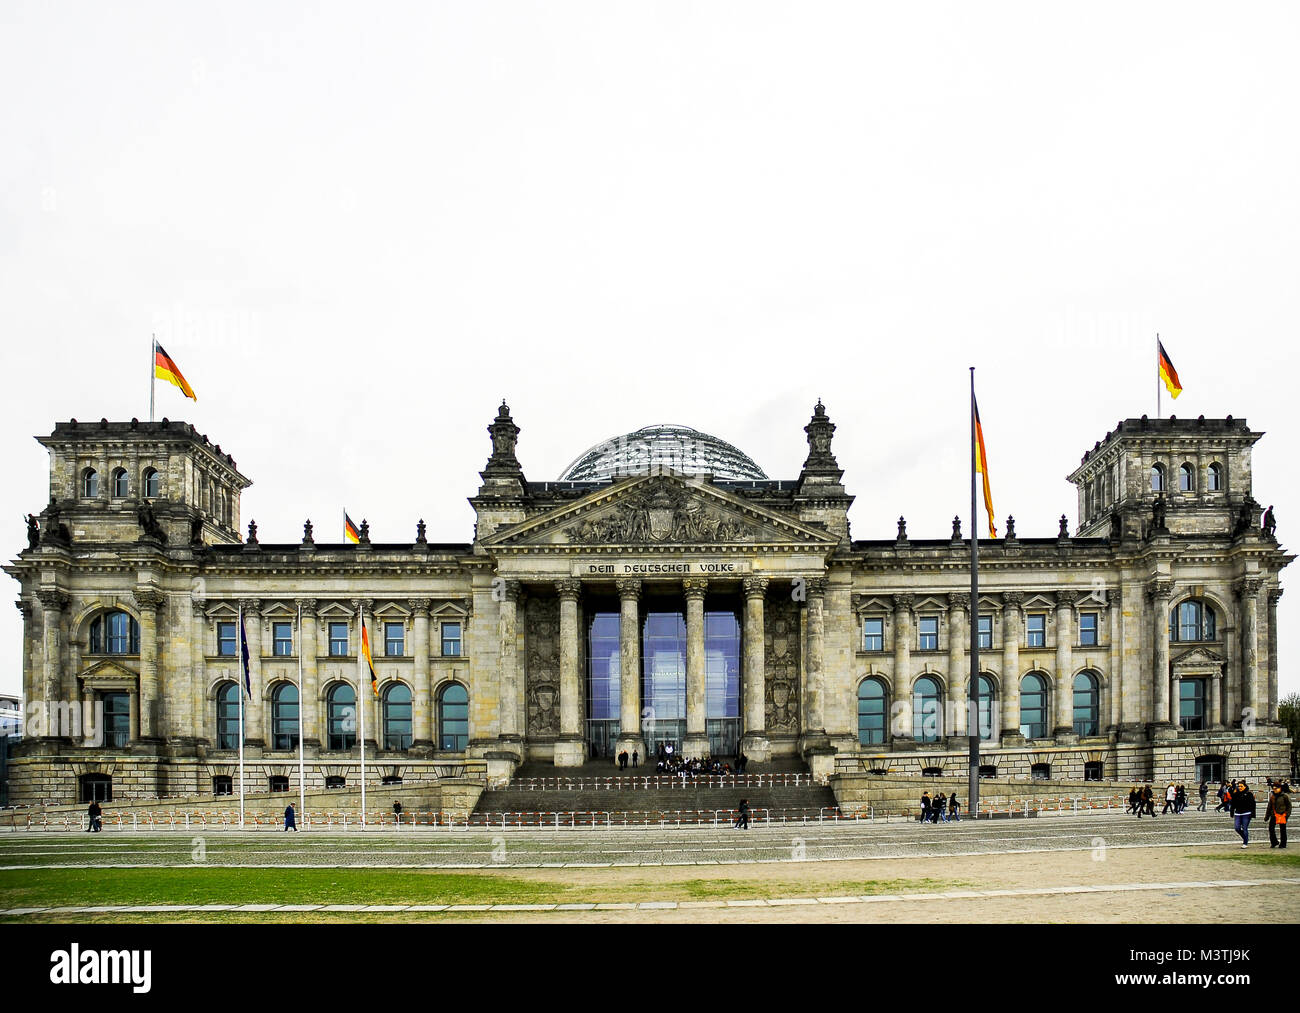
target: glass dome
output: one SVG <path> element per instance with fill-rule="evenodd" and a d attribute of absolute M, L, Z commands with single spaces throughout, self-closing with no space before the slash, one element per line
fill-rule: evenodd
<path fill-rule="evenodd" d="M 720 480 L 766 480 L 767 476 L 750 457 L 723 440 L 686 426 L 662 424 L 647 427 L 605 441 L 589 449 L 568 466 L 560 476 L 560 481 L 604 481 L 622 476 L 646 474 L 667 468 L 685 474 L 709 474 Z"/>

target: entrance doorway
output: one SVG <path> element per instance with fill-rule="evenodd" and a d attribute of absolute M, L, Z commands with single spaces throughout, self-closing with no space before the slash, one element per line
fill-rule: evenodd
<path fill-rule="evenodd" d="M 616 743 L 620 728 L 620 722 L 615 719 L 589 719 L 587 723 L 587 736 L 589 757 L 593 759 L 614 757 Z"/>
<path fill-rule="evenodd" d="M 730 757 L 738 755 L 738 747 L 740 736 L 740 718 L 709 718 L 706 723 L 710 754 L 714 757 Z"/>

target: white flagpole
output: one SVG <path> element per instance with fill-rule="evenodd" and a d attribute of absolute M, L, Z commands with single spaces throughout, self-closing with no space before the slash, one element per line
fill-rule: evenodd
<path fill-rule="evenodd" d="M 157 344 L 156 335 L 151 335 L 152 342 L 151 345 L 151 358 L 149 370 L 150 378 L 150 422 L 153 422 L 155 417 L 155 388 Z"/>
<path fill-rule="evenodd" d="M 362 645 L 363 616 L 361 604 L 358 604 L 358 665 L 359 681 L 357 699 L 359 729 L 361 792 L 361 825 L 365 827 L 366 815 L 365 754 L 364 740 L 365 736 L 364 706 L 367 701 L 364 695 L 365 677 L 365 661 Z"/>
<path fill-rule="evenodd" d="M 1160 357 L 1160 344 L 1158 331 L 1156 335 L 1157 344 L 1157 420 L 1161 418 L 1161 394 Z"/>
<path fill-rule="evenodd" d="M 239 752 L 238 756 L 239 768 L 240 800 L 240 827 L 244 828 L 245 821 L 244 744 L 245 731 L 244 726 L 244 708 L 245 678 L 243 669 L 244 631 L 241 602 L 239 609 L 240 651 L 237 664 L 238 694 L 240 702 L 239 721 Z"/>
<path fill-rule="evenodd" d="M 298 739 L 300 793 L 299 820 L 305 819 L 305 772 L 303 730 L 303 719 L 306 705 L 303 672 L 303 633 L 302 626 L 303 620 L 301 603 L 298 603 L 298 639 L 297 648 L 298 658 L 299 694 Z"/>

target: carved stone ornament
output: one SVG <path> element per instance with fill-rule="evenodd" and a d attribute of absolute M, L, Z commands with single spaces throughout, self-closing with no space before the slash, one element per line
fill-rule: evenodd
<path fill-rule="evenodd" d="M 806 588 L 808 598 L 823 598 L 826 592 L 828 583 L 826 577 L 815 577 L 807 579 Z"/>
<path fill-rule="evenodd" d="M 534 597 L 529 598 L 526 606 L 525 621 L 527 650 L 526 659 L 526 726 L 528 738 L 540 738 L 558 735 L 560 730 L 559 642 L 560 638 L 558 601 L 554 598 Z"/>
<path fill-rule="evenodd" d="M 743 581 L 743 587 L 745 598 L 764 598 L 771 579 L 766 577 L 746 577 Z"/>
<path fill-rule="evenodd" d="M 620 599 L 627 600 L 625 599 L 639 600 L 642 589 L 642 581 L 639 579 L 621 579 L 616 582 L 616 585 Z"/>
<path fill-rule="evenodd" d="M 295 605 L 300 608 L 304 617 L 316 615 L 317 599 L 313 598 L 300 598 L 295 600 Z"/>
<path fill-rule="evenodd" d="M 745 541 L 758 537 L 759 527 L 725 515 L 674 482 L 665 479 L 651 482 L 617 503 L 611 513 L 581 522 L 567 530 L 570 541 L 579 544 L 643 544 L 656 543 L 689 544 Z"/>
<path fill-rule="evenodd" d="M 950 609 L 959 609 L 965 611 L 969 611 L 970 601 L 970 596 L 968 592 L 963 592 L 959 593 L 948 593 L 948 602 Z"/>
<path fill-rule="evenodd" d="M 1257 595 L 1263 582 L 1258 578 L 1245 578 L 1237 582 L 1235 588 L 1238 594 L 1244 597 L 1253 597 Z"/>
<path fill-rule="evenodd" d="M 1172 596 L 1173 586 L 1172 581 L 1166 580 L 1156 580 L 1151 582 L 1147 589 L 1147 597 L 1159 600 L 1167 600 Z"/>
<path fill-rule="evenodd" d="M 912 610 L 915 598 L 914 594 L 910 593 L 901 593 L 893 595 L 893 603 L 896 612 L 907 612 Z"/>
<path fill-rule="evenodd" d="M 162 606 L 166 600 L 164 595 L 157 590 L 149 589 L 141 589 L 134 592 L 134 599 L 138 606 L 142 610 L 156 610 Z"/>
<path fill-rule="evenodd" d="M 800 663 L 800 624 L 798 604 L 786 596 L 776 596 L 765 610 L 765 659 L 764 663 L 765 729 L 772 734 L 797 734 L 799 729 L 799 692 L 798 675 Z"/>
<path fill-rule="evenodd" d="M 582 589 L 582 582 L 577 579 L 569 579 L 556 580 L 555 584 L 558 594 L 561 599 L 571 599 L 575 600 L 581 595 Z"/>
<path fill-rule="evenodd" d="M 707 578 L 687 578 L 682 581 L 683 592 L 686 599 L 698 598 L 702 599 L 706 595 L 708 588 L 708 582 Z"/>
<path fill-rule="evenodd" d="M 1079 598 L 1079 592 L 1074 589 L 1061 589 L 1056 592 L 1056 604 L 1058 608 L 1064 607 L 1069 608 L 1073 607 Z"/>
<path fill-rule="evenodd" d="M 1023 603 L 1024 599 L 1024 592 L 1017 591 L 1007 591 L 1002 593 L 1001 597 L 1004 608 L 1019 609 Z"/>
<path fill-rule="evenodd" d="M 42 589 L 35 592 L 37 598 L 44 609 L 60 611 L 67 607 L 70 597 L 67 593 L 59 590 L 50 590 Z"/>
<path fill-rule="evenodd" d="M 411 598 L 408 603 L 413 612 L 417 615 L 428 615 L 431 605 L 431 599 L 427 598 Z"/>

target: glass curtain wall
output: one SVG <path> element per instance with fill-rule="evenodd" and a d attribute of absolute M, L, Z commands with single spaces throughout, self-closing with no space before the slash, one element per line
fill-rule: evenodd
<path fill-rule="evenodd" d="M 588 631 L 588 716 L 587 740 L 592 757 L 613 757 L 620 726 L 621 663 L 620 648 L 620 614 L 616 611 L 597 610 L 591 615 Z"/>

